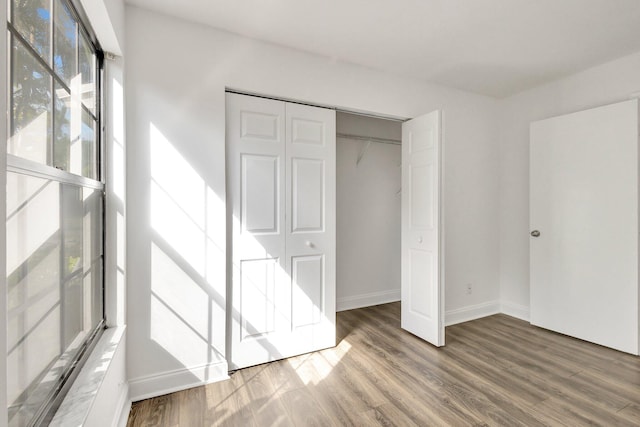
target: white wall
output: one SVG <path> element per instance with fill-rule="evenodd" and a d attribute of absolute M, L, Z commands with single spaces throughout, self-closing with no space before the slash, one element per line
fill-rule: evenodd
<path fill-rule="evenodd" d="M 337 203 L 337 275 L 336 280 L 337 310 L 344 310 L 400 300 L 400 220 L 401 152 L 401 146 L 373 142 L 367 146 L 367 142 L 337 137 L 336 153 Z M 366 117 L 338 112 L 336 119 L 337 133 L 401 140 L 401 122 Z"/>
<path fill-rule="evenodd" d="M 533 121 L 628 99 L 629 95 L 640 90 L 640 52 L 573 75 L 505 99 L 501 102 L 500 169 L 500 283 L 503 310 L 507 313 L 528 319 L 529 313 L 529 137 L 529 123 Z"/>
<path fill-rule="evenodd" d="M 412 117 L 437 109 L 444 110 L 447 310 L 466 315 L 466 308 L 476 309 L 498 304 L 498 171 L 497 102 L 493 99 L 424 83 L 253 40 L 128 6 L 126 10 L 127 56 L 127 165 L 128 367 L 134 399 L 214 379 L 220 372 L 224 349 L 225 257 L 225 154 L 225 87 L 302 101 L 400 117 Z M 466 283 L 473 283 L 473 294 L 465 294 Z M 198 255 L 207 252 L 207 260 Z"/>

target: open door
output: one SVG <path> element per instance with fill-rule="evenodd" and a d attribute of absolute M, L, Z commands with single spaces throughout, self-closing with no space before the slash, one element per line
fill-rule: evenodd
<path fill-rule="evenodd" d="M 639 351 L 638 308 L 638 230 L 638 126 L 639 102 L 635 99 L 534 122 L 530 126 L 530 318 L 531 324 L 595 343 L 637 355 Z"/>
<path fill-rule="evenodd" d="M 444 346 L 444 298 L 442 266 L 441 187 L 441 111 L 435 111 L 405 122 L 402 127 L 402 179 L 401 224 L 402 228 L 401 255 L 401 327 L 436 346 Z"/>

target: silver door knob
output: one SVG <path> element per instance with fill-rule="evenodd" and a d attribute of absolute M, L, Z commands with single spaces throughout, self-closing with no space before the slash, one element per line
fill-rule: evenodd
<path fill-rule="evenodd" d="M 418 243 L 422 243 L 423 242 L 423 238 L 424 237 L 420 236 L 418 238 Z"/>
<path fill-rule="evenodd" d="M 537 230 L 532 230 L 534 231 L 530 231 L 532 232 L 530 233 L 532 237 L 539 237 L 541 233 Z"/>
<path fill-rule="evenodd" d="M 310 241 L 306 241 L 305 243 L 307 247 L 312 248 L 314 247 L 314 244 Z"/>

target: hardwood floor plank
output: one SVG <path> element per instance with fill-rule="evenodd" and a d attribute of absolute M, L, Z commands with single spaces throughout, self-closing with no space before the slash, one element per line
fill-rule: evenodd
<path fill-rule="evenodd" d="M 377 372 L 393 374 L 384 378 L 383 384 L 387 386 L 392 385 L 401 392 L 424 390 L 424 393 L 417 392 L 423 403 L 422 407 L 431 410 L 413 415 L 418 422 L 428 416 L 431 424 L 439 425 L 472 424 L 487 418 L 501 418 L 503 414 L 498 408 L 493 408 L 483 396 L 476 393 L 447 372 L 438 365 L 438 350 L 426 344 L 417 338 L 403 331 L 395 338 L 401 340 L 406 344 L 401 351 L 387 343 L 384 338 L 388 334 L 375 328 L 368 331 L 366 336 L 355 349 L 355 355 L 361 349 L 366 350 L 363 357 L 363 364 L 378 364 Z M 422 351 L 418 351 L 412 346 L 419 342 Z M 400 401 L 394 401 L 398 407 L 404 404 Z M 351 338 L 358 341 L 357 334 L 353 334 Z M 412 411 L 412 407 L 408 405 L 407 410 Z M 466 406 L 465 411 L 459 406 Z M 466 398 L 460 399 L 462 393 Z M 374 345 L 368 340 L 373 339 Z M 408 398 L 414 398 L 412 393 Z"/>
<path fill-rule="evenodd" d="M 593 406 L 585 406 L 578 402 L 564 401 L 554 398 L 550 398 L 535 407 L 538 414 L 544 414 L 548 417 L 556 420 L 558 424 L 567 425 L 584 426 L 588 425 L 603 426 L 614 426 L 637 427 L 637 425 L 615 412 L 605 411 Z"/>
<path fill-rule="evenodd" d="M 369 427 L 373 426 L 388 427 L 393 427 L 399 425 L 401 418 L 396 419 L 395 422 L 388 418 L 377 409 L 371 409 L 360 414 L 359 418 L 351 425 L 359 427 Z M 407 425 L 415 425 L 409 419 Z"/>
<path fill-rule="evenodd" d="M 149 417 L 149 411 L 150 399 L 139 402 L 133 403 L 130 411 L 127 423 L 127 427 L 138 426 L 143 426 L 146 421 Z"/>
<path fill-rule="evenodd" d="M 253 414 L 255 419 L 260 420 L 260 424 L 273 426 L 278 425 L 286 425 L 289 421 L 284 407 L 280 401 L 276 396 L 276 390 L 266 373 L 266 365 L 259 366 L 237 372 L 236 375 L 240 375 L 242 380 L 245 385 L 250 401 L 246 409 Z"/>
<path fill-rule="evenodd" d="M 228 380 L 204 386 L 207 411 L 204 415 L 205 422 L 210 425 L 233 426 L 257 426 L 257 424 L 250 406 L 251 400 L 246 386 L 243 382 L 243 377 L 234 373 Z"/>
<path fill-rule="evenodd" d="M 233 374 L 229 380 L 135 403 L 129 417 L 128 426 L 371 426 L 470 426 L 603 425 L 640 426 L 640 358 L 532 326 L 526 322 L 501 314 L 448 327 L 445 347 L 437 348 L 400 329 L 400 303 L 392 303 L 337 313 L 338 345 L 334 348 L 241 370 Z"/>
<path fill-rule="evenodd" d="M 541 369 L 534 369 L 534 376 L 529 376 L 528 380 L 539 389 L 560 400 L 566 400 L 567 396 L 574 401 L 593 402 L 593 404 L 607 410 L 616 411 L 627 405 L 631 401 L 635 401 L 640 390 L 637 385 L 638 383 L 625 394 L 621 384 L 615 385 L 601 376 L 600 379 L 592 373 L 594 369 L 582 365 L 583 360 L 574 360 L 570 362 L 564 360 L 564 364 L 577 373 L 567 377 L 561 371 L 545 371 Z M 523 372 L 531 372 L 531 366 L 524 369 L 525 363 L 519 363 L 508 370 L 514 376 L 513 381 L 517 382 L 515 376 Z M 550 354 L 540 354 L 535 356 L 543 359 L 554 357 Z M 548 364 L 541 362 L 541 367 Z M 539 381 L 535 376 L 544 379 Z M 604 366 L 597 362 L 596 366 Z M 607 356 L 606 360 L 610 360 Z"/>
<path fill-rule="evenodd" d="M 478 372 L 471 371 L 460 367 L 458 363 L 448 363 L 440 365 L 431 365 L 430 357 L 425 357 L 423 342 L 415 337 L 408 336 L 406 342 L 408 351 L 394 354 L 402 362 L 393 366 L 394 371 L 401 371 L 406 364 L 414 364 L 414 370 L 418 371 L 425 377 L 429 377 L 432 372 L 440 372 L 440 382 L 444 378 L 444 394 L 453 396 L 451 401 L 464 405 L 467 411 L 472 413 L 481 420 L 487 420 L 504 425 L 523 425 L 517 419 L 521 419 L 529 425 L 537 425 L 536 420 L 528 417 L 526 413 L 512 404 L 513 393 L 500 393 L 487 386 L 478 376 Z M 441 350 L 431 347 L 435 354 L 443 353 Z M 384 342 L 384 336 L 379 336 L 377 342 Z M 510 413 L 516 413 L 516 418 Z M 422 368 L 428 366 L 427 371 Z M 442 404 L 438 407 L 447 407 Z M 386 349 L 391 352 L 394 350 Z"/>
<path fill-rule="evenodd" d="M 388 425 L 400 427 L 409 427 L 422 425 L 416 423 L 395 405 L 391 404 L 384 404 L 375 409 L 373 415 L 376 422 L 381 425 Z"/>
<path fill-rule="evenodd" d="M 171 395 L 174 397 L 173 401 L 177 408 L 179 423 L 180 426 L 200 427 L 204 427 L 204 416 L 206 413 L 206 409 L 205 392 L 203 387 L 198 387 L 194 388 L 188 389 L 180 393 Z"/>
<path fill-rule="evenodd" d="M 603 372 L 599 370 L 590 370 L 579 375 L 586 377 L 589 380 L 594 379 L 592 381 L 606 384 L 607 389 L 628 401 L 637 405 L 640 405 L 640 376 L 629 372 L 627 376 L 614 376 L 611 369 L 606 372 Z"/>
<path fill-rule="evenodd" d="M 303 387 L 299 389 L 290 391 L 282 395 L 281 399 L 291 421 L 294 426 L 324 427 L 335 426 L 340 426 L 336 419 L 325 412 L 324 408 L 317 404 L 310 391 Z"/>
<path fill-rule="evenodd" d="M 636 425 L 640 425 L 640 405 L 635 404 L 631 404 L 619 411 L 620 415 L 626 416 L 625 417 L 625 418 L 636 423 Z"/>
<path fill-rule="evenodd" d="M 269 380 L 274 390 L 274 395 L 277 397 L 289 391 L 304 387 L 305 385 L 301 378 L 296 374 L 295 369 L 290 365 L 292 364 L 291 360 L 282 360 L 276 362 L 260 365 L 264 367 L 264 373 Z"/>

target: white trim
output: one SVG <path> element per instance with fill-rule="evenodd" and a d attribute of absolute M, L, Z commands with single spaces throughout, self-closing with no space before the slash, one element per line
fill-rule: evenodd
<path fill-rule="evenodd" d="M 112 17 L 104 1 L 80 0 L 85 13 L 103 49 L 119 56 L 123 54 L 114 26 L 111 20 Z"/>
<path fill-rule="evenodd" d="M 501 301 L 501 313 L 529 322 L 530 320 L 530 311 L 529 307 L 511 302 L 505 301 Z"/>
<path fill-rule="evenodd" d="M 500 313 L 501 304 L 499 300 L 492 301 L 464 307 L 448 311 L 445 314 L 445 325 L 448 326 L 477 319 L 488 316 Z"/>
<path fill-rule="evenodd" d="M 129 385 L 131 401 L 134 402 L 175 392 L 203 385 L 229 379 L 227 362 L 223 360 L 200 366 L 175 370 L 130 380 Z"/>
<path fill-rule="evenodd" d="M 401 122 L 405 122 L 411 118 L 384 114 L 379 114 L 371 111 L 339 107 L 335 105 L 324 104 L 313 101 L 307 101 L 300 99 L 296 99 L 279 96 L 270 95 L 264 93 L 235 88 L 229 86 L 225 86 L 225 93 L 231 93 L 262 98 L 270 99 L 278 101 L 293 103 L 328 109 L 338 112 L 362 116 L 371 118 Z"/>
<path fill-rule="evenodd" d="M 393 290 L 369 293 L 345 297 L 337 299 L 336 311 L 343 311 L 360 308 L 377 305 L 393 302 L 400 301 L 401 297 L 401 293 L 400 289 L 395 289 Z"/>
<path fill-rule="evenodd" d="M 105 330 L 78 375 L 52 420 L 49 426 L 77 426 L 84 425 L 92 410 L 101 389 L 105 383 L 106 379 L 110 372 L 119 349 L 122 357 L 124 357 L 124 348 L 120 348 L 125 343 L 125 326 L 110 328 Z"/>
<path fill-rule="evenodd" d="M 128 420 L 129 414 L 131 409 L 132 403 L 129 397 L 129 387 L 127 383 L 122 387 L 122 391 L 119 398 L 117 406 L 117 411 L 113 419 L 112 427 L 126 427 Z"/>

